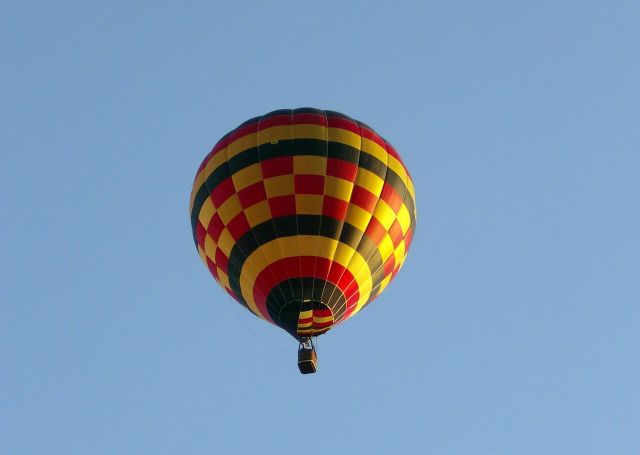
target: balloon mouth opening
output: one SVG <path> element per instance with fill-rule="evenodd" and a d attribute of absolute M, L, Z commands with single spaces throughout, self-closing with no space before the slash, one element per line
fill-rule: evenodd
<path fill-rule="evenodd" d="M 281 311 L 279 316 L 279 320 L 275 322 L 294 337 L 299 340 L 320 335 L 327 332 L 332 326 L 334 322 L 334 318 L 332 310 L 325 304 L 317 300 L 305 299 L 291 301 L 284 306 Z"/>

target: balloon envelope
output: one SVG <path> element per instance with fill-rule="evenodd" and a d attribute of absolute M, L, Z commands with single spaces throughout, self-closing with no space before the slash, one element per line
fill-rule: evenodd
<path fill-rule="evenodd" d="M 304 108 L 276 111 L 250 119 L 223 137 L 205 158 L 197 171 L 190 200 L 190 209 L 194 240 L 200 257 L 218 283 L 236 300 L 257 316 L 282 328 L 298 339 L 321 334 L 355 314 L 379 295 L 398 272 L 407 255 L 416 223 L 415 192 L 411 178 L 398 154 L 392 146 L 367 125 L 337 112 Z"/>

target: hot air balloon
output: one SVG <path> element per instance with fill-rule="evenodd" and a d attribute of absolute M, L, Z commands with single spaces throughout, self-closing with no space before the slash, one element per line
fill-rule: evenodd
<path fill-rule="evenodd" d="M 190 199 L 191 224 L 198 253 L 217 282 L 238 302 L 258 317 L 284 329 L 298 341 L 298 367 L 303 374 L 316 372 L 316 353 L 312 340 L 354 315 L 377 297 L 397 274 L 407 255 L 416 223 L 415 192 L 411 177 L 395 149 L 369 126 L 340 113 L 309 108 L 276 111 L 248 120 L 221 138 L 204 160 L 197 171 Z"/>

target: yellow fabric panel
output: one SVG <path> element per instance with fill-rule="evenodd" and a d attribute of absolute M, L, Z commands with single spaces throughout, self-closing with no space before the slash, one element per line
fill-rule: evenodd
<path fill-rule="evenodd" d="M 312 321 L 305 323 L 301 323 L 299 322 L 297 326 L 298 330 L 303 329 L 308 329 L 312 327 L 313 321 Z"/>
<path fill-rule="evenodd" d="M 332 260 L 347 268 L 354 277 L 359 276 L 356 279 L 360 294 L 358 305 L 361 306 L 365 304 L 372 288 L 372 276 L 370 268 L 366 261 L 359 252 L 348 246 L 343 243 L 339 243 L 340 247 L 345 246 L 352 250 L 349 255 L 350 257 L 348 261 L 340 262 L 343 258 L 336 256 Z"/>
<path fill-rule="evenodd" d="M 393 243 L 388 233 L 380 241 L 378 248 L 383 262 L 394 254 Z M 367 271 L 361 268 L 353 267 L 350 264 L 349 269 L 353 274 L 357 283 L 366 280 L 371 281 L 372 274 L 367 266 Z M 356 306 L 351 315 L 355 314 L 362 309 L 368 300 L 371 290 L 370 288 L 365 296 L 361 295 Z M 345 253 L 336 251 L 336 256 L 339 254 L 343 254 Z M 374 275 L 378 270 L 373 270 Z M 391 210 L 390 206 L 388 210 Z M 357 273 L 353 273 L 354 270 Z"/>
<path fill-rule="evenodd" d="M 208 227 L 209 223 L 215 212 L 215 209 L 211 198 L 207 198 L 203 204 L 198 215 L 200 221 L 202 225 L 206 228 Z"/>
<path fill-rule="evenodd" d="M 384 183 L 384 181 L 377 175 L 363 168 L 358 168 L 358 170 L 355 183 L 360 186 L 372 193 L 378 197 L 381 193 Z"/>
<path fill-rule="evenodd" d="M 244 210 L 245 215 L 248 219 L 249 223 L 252 228 L 270 219 L 271 219 L 271 215 L 269 206 L 267 201 L 261 201 L 257 203 Z"/>
<path fill-rule="evenodd" d="M 291 242 L 291 237 L 278 238 L 266 243 L 249 255 L 244 264 L 241 273 L 241 292 L 248 305 L 258 314 L 257 308 L 253 296 L 253 286 L 262 269 L 256 266 L 257 262 L 255 256 L 264 255 L 271 263 L 286 257 L 313 256 L 324 257 L 322 253 L 333 248 L 332 243 L 337 243 L 337 240 L 314 236 L 298 235 L 298 242 Z M 352 274 L 359 277 L 356 281 L 360 290 L 360 299 L 358 303 L 361 307 L 365 303 L 372 289 L 371 271 L 365 259 L 351 247 L 341 244 L 346 249 L 350 250 L 349 259 L 340 265 L 347 267 Z M 332 259 L 339 263 L 338 258 Z"/>
<path fill-rule="evenodd" d="M 407 181 L 407 185 L 408 191 L 412 198 L 414 202 L 414 208 L 415 206 L 415 200 L 416 202 L 415 193 L 415 188 L 413 182 L 411 178 L 408 178 Z M 414 213 L 414 216 L 418 215 Z"/>
<path fill-rule="evenodd" d="M 338 261 L 343 260 L 343 262 L 346 262 L 346 257 L 345 257 L 347 253 L 342 253 L 341 257 L 337 260 L 336 257 L 336 252 L 339 247 L 342 244 L 338 242 L 334 242 L 326 245 L 327 249 L 325 249 L 323 254 L 322 255 L 323 257 L 331 259 L 335 262 L 341 263 Z"/>
<path fill-rule="evenodd" d="M 372 290 L 372 286 L 368 286 L 370 287 L 366 290 L 365 296 L 361 293 L 365 291 L 361 287 L 360 289 L 361 295 L 351 315 L 352 316 L 362 309 L 362 308 L 366 303 L 369 297 Z M 372 276 L 371 272 L 365 272 L 359 269 L 358 273 L 354 273 L 354 280 L 358 283 L 362 281 L 368 279 L 370 284 L 372 284 L 371 278 Z"/>
<path fill-rule="evenodd" d="M 322 156 L 301 155 L 293 157 L 293 164 L 294 174 L 303 174 L 326 175 L 327 162 L 327 158 Z"/>
<path fill-rule="evenodd" d="M 373 213 L 369 214 L 369 220 L 368 224 L 374 216 L 384 227 L 387 231 L 395 218 L 395 214 L 388 204 L 379 198 L 384 185 L 384 180 L 377 175 L 363 168 L 359 168 L 355 183 L 376 196 L 377 200 Z M 389 160 L 389 155 L 385 148 L 373 141 L 363 138 L 362 148 L 363 152 L 374 156 L 386 166 Z M 377 247 L 380 254 L 390 256 L 393 252 L 393 244 L 390 240 L 387 233 L 381 240 Z M 359 312 L 369 298 L 370 289 L 365 296 L 361 296 L 352 313 L 353 315 Z M 362 280 L 362 275 L 367 275 L 360 270 L 360 276 L 355 276 L 356 281 Z M 377 270 L 371 272 L 375 274 Z M 371 277 L 371 273 L 366 276 Z M 366 230 L 366 227 L 360 230 Z"/>
<path fill-rule="evenodd" d="M 349 223 L 355 227 L 359 230 L 363 232 L 365 231 L 368 225 L 371 218 L 371 214 L 360 207 L 354 204 L 350 204 L 347 211 L 345 222 Z"/>
<path fill-rule="evenodd" d="M 348 264 L 354 251 L 351 247 L 345 244 L 338 242 L 337 241 L 335 247 L 332 257 L 334 261 L 340 264 Z"/>
<path fill-rule="evenodd" d="M 222 230 L 219 240 L 218 238 L 218 247 L 228 258 L 231 251 L 235 243 L 235 242 L 229 231 L 226 228 Z"/>
<path fill-rule="evenodd" d="M 380 286 L 376 295 L 379 295 L 388 285 L 391 282 L 392 274 L 388 274 L 381 282 Z"/>
<path fill-rule="evenodd" d="M 223 148 L 211 157 L 205 166 L 204 173 L 205 179 L 209 177 L 214 170 L 227 161 L 227 157 L 226 148 Z"/>
<path fill-rule="evenodd" d="M 266 314 L 262 314 L 258 309 L 253 298 L 253 293 L 250 300 L 244 298 L 250 311 L 260 318 L 267 321 L 273 322 L 267 311 Z M 251 288 L 252 290 L 255 283 L 255 278 L 249 283 L 246 276 L 240 275 L 240 282 L 241 290 Z M 244 295 L 242 290 L 241 293 Z"/>
<path fill-rule="evenodd" d="M 305 247 L 302 243 L 309 240 L 298 234 L 289 238 L 293 240 L 291 242 L 287 242 L 290 249 L 285 249 L 285 251 L 303 251 Z M 323 256 L 323 251 L 319 249 L 318 253 L 315 255 Z M 298 271 L 301 270 L 301 265 L 298 259 Z M 297 219 L 296 221 L 296 232 L 297 230 Z"/>
<path fill-rule="evenodd" d="M 298 214 L 309 215 L 321 215 L 323 206 L 324 197 L 321 195 L 317 195 L 295 194 L 296 206 L 296 210 Z M 336 251 L 332 248 L 337 244 L 329 244 L 329 250 L 324 250 L 319 256 L 331 259 Z"/>
<path fill-rule="evenodd" d="M 293 130 L 291 125 L 282 125 L 268 128 L 262 130 L 257 132 L 257 139 L 258 145 L 262 145 L 268 143 L 276 144 L 281 140 L 290 139 L 292 138 Z"/>
<path fill-rule="evenodd" d="M 388 234 L 385 234 L 380 241 L 378 246 L 378 250 L 382 258 L 383 264 L 394 252 L 394 247 L 391 238 Z"/>
<path fill-rule="evenodd" d="M 396 214 L 390 206 L 383 200 L 379 199 L 375 209 L 373 215 L 385 228 L 388 231 L 393 224 L 396 219 Z"/>
<path fill-rule="evenodd" d="M 402 180 L 405 185 L 408 194 L 404 197 L 409 197 L 413 200 L 414 204 L 414 218 L 415 216 L 415 190 L 414 185 L 412 180 L 409 176 L 404 166 L 399 160 L 394 157 L 390 155 L 388 164 L 389 168 L 393 170 Z"/>
<path fill-rule="evenodd" d="M 269 178 L 264 181 L 267 196 L 268 198 L 279 196 L 290 195 L 294 194 L 294 174 L 288 174 Z"/>
<path fill-rule="evenodd" d="M 230 286 L 229 279 L 228 275 L 219 268 L 218 267 L 217 271 L 219 278 L 219 282 L 225 287 L 230 289 Z"/>
<path fill-rule="evenodd" d="M 253 256 L 251 265 L 251 269 L 262 270 L 267 267 L 267 266 L 273 262 L 271 258 L 267 258 L 263 253 Z"/>
<path fill-rule="evenodd" d="M 204 169 L 202 169 L 197 175 L 195 179 L 190 197 L 189 209 L 189 213 L 191 213 L 192 212 L 196 194 L 200 188 L 204 183 Z"/>
<path fill-rule="evenodd" d="M 299 314 L 299 319 L 304 319 L 309 318 L 313 316 L 313 310 L 308 310 L 304 311 L 301 311 Z"/>
<path fill-rule="evenodd" d="M 314 139 L 326 141 L 328 138 L 328 134 L 327 129 L 324 125 L 304 124 L 294 124 L 293 127 L 293 137 L 297 139 Z"/>
<path fill-rule="evenodd" d="M 242 207 L 239 198 L 237 194 L 233 194 L 219 207 L 217 211 L 224 224 L 226 225 L 237 215 L 242 211 Z"/>
<path fill-rule="evenodd" d="M 406 256 L 405 253 L 405 244 L 404 239 L 398 246 L 395 250 L 394 253 L 395 267 L 398 267 L 403 263 Z"/>
<path fill-rule="evenodd" d="M 256 133 L 252 133 L 245 136 L 239 138 L 234 141 L 227 146 L 227 159 L 230 159 L 242 152 L 256 146 L 257 137 Z"/>
<path fill-rule="evenodd" d="M 296 210 L 298 214 L 318 215 L 322 215 L 323 199 L 323 195 L 295 194 Z"/>
<path fill-rule="evenodd" d="M 359 150 L 361 146 L 362 139 L 360 135 L 344 129 L 333 127 L 329 127 L 328 130 L 328 139 L 329 141 L 341 143 L 350 146 Z"/>
<path fill-rule="evenodd" d="M 410 228 L 411 221 L 409 211 L 404 203 L 400 208 L 396 216 L 404 237 Z"/>
<path fill-rule="evenodd" d="M 214 260 L 215 256 L 215 252 L 217 247 L 217 245 L 213 239 L 209 234 L 206 234 L 205 239 L 205 245 L 204 252 L 208 258 L 215 262 Z"/>
<path fill-rule="evenodd" d="M 405 185 L 408 179 L 408 175 L 403 165 L 393 155 L 389 155 L 388 167 L 396 173 Z"/>
<path fill-rule="evenodd" d="M 414 204 L 414 217 L 416 216 L 415 207 L 415 190 L 413 182 L 406 171 L 406 169 L 401 162 L 394 157 L 389 155 L 389 168 L 395 171 L 405 184 L 408 193 L 405 197 L 410 197 Z M 403 227 L 403 232 L 407 233 L 406 232 Z"/>
<path fill-rule="evenodd" d="M 239 191 L 245 188 L 262 180 L 263 177 L 260 163 L 256 163 L 244 168 L 232 175 L 232 178 L 236 191 Z"/>
<path fill-rule="evenodd" d="M 361 150 L 368 154 L 372 155 L 377 158 L 383 163 L 387 164 L 389 155 L 385 148 L 381 147 L 378 143 L 364 137 L 363 136 Z"/>
<path fill-rule="evenodd" d="M 326 176 L 325 181 L 324 194 L 343 200 L 347 202 L 350 200 L 354 184 L 352 182 L 336 177 L 330 176 Z"/>
<path fill-rule="evenodd" d="M 320 323 L 329 322 L 333 321 L 333 317 L 331 316 L 322 317 L 318 316 L 314 316 L 313 318 L 313 322 L 316 323 Z"/>

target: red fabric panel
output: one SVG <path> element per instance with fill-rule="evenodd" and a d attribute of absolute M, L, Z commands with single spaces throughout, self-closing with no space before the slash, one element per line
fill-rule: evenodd
<path fill-rule="evenodd" d="M 204 250 L 205 239 L 206 235 L 206 231 L 204 227 L 200 221 L 198 219 L 198 222 L 196 228 L 196 237 L 198 245 Z"/>
<path fill-rule="evenodd" d="M 391 238 L 394 248 L 397 248 L 399 244 L 403 241 L 403 235 L 401 227 L 398 221 L 396 219 L 389 230 L 389 234 Z"/>
<path fill-rule="evenodd" d="M 347 301 L 346 306 L 346 310 L 341 319 L 341 321 L 343 321 L 349 318 L 355 309 L 356 306 L 359 299 L 354 296 L 351 296 Z"/>
<path fill-rule="evenodd" d="M 348 203 L 340 199 L 325 195 L 323 202 L 323 215 L 342 221 L 345 219 L 348 207 Z"/>
<path fill-rule="evenodd" d="M 402 161 L 398 153 L 392 145 L 385 141 L 386 148 L 389 154 L 396 158 L 405 168 L 406 171 L 406 167 Z"/>
<path fill-rule="evenodd" d="M 413 237 L 413 228 L 410 228 L 405 236 L 404 240 L 405 244 L 405 251 L 408 251 Z"/>
<path fill-rule="evenodd" d="M 314 309 L 313 312 L 314 317 L 327 317 L 332 316 L 332 311 L 328 308 L 323 308 L 319 309 Z"/>
<path fill-rule="evenodd" d="M 300 174 L 294 175 L 294 190 L 296 194 L 317 194 L 322 195 L 324 192 L 324 186 L 325 180 L 324 176 L 320 175 Z"/>
<path fill-rule="evenodd" d="M 256 132 L 258 127 L 257 121 L 239 127 L 234 130 L 229 134 L 228 143 L 231 143 L 236 140 L 242 137 Z"/>
<path fill-rule="evenodd" d="M 330 321 L 322 322 L 314 322 L 313 324 L 313 328 L 316 329 L 320 329 L 331 326 L 335 322 L 332 320 L 328 320 Z"/>
<path fill-rule="evenodd" d="M 387 148 L 384 140 L 374 131 L 369 128 L 365 126 L 361 125 L 360 129 L 360 133 L 362 137 L 366 138 L 380 145 L 383 149 Z"/>
<path fill-rule="evenodd" d="M 259 121 L 258 131 L 259 131 L 275 126 L 291 125 L 291 114 L 279 114 L 275 115 L 265 118 L 261 118 Z"/>
<path fill-rule="evenodd" d="M 316 257 L 308 256 L 299 256 L 300 266 L 300 272 L 299 276 L 306 277 L 312 277 L 316 276 L 315 273 L 315 269 Z"/>
<path fill-rule="evenodd" d="M 360 129 L 358 125 L 355 121 L 339 117 L 332 117 L 328 115 L 328 119 L 327 117 L 329 127 L 341 128 L 352 132 L 360 135 Z"/>
<path fill-rule="evenodd" d="M 236 241 L 240 239 L 245 233 L 249 231 L 250 225 L 244 213 L 240 212 L 237 216 L 232 219 L 227 226 L 227 228 L 233 237 Z"/>
<path fill-rule="evenodd" d="M 280 196 L 268 199 L 269 204 L 271 212 L 273 218 L 296 215 L 296 210 L 295 195 L 287 195 L 285 196 Z"/>
<path fill-rule="evenodd" d="M 379 222 L 377 218 L 371 217 L 369 224 L 364 234 L 371 239 L 374 244 L 379 245 L 381 240 L 385 236 L 387 232 L 383 225 Z"/>
<path fill-rule="evenodd" d="M 355 185 L 352 192 L 351 198 L 351 202 L 359 206 L 368 212 L 372 213 L 378 201 L 378 197 L 361 186 Z"/>
<path fill-rule="evenodd" d="M 218 248 L 216 249 L 215 258 L 215 262 L 218 267 L 224 272 L 228 274 L 228 259 L 226 255 Z"/>
<path fill-rule="evenodd" d="M 395 267 L 395 256 L 392 255 L 385 263 L 383 267 L 385 277 L 393 272 L 393 271 Z"/>
<path fill-rule="evenodd" d="M 327 158 L 327 175 L 337 177 L 351 182 L 355 181 L 356 173 L 357 175 L 358 166 L 354 164 L 347 161 L 335 158 Z"/>
<path fill-rule="evenodd" d="M 225 148 L 228 144 L 228 135 L 225 135 L 224 137 L 219 140 L 213 148 L 211 152 L 210 151 L 211 156 L 215 155 Z"/>
<path fill-rule="evenodd" d="M 328 275 L 331 263 L 331 261 L 325 260 L 324 261 L 318 260 L 315 265 L 315 269 L 313 275 L 316 277 L 320 277 L 324 278 Z"/>
<path fill-rule="evenodd" d="M 256 283 L 261 282 L 268 291 L 264 292 L 258 292 L 254 287 L 253 296 L 259 310 L 268 320 L 272 321 L 269 317 L 266 307 L 266 298 L 268 294 L 276 285 L 289 278 L 304 277 L 313 277 L 324 278 L 322 275 L 314 274 L 313 267 L 314 262 L 322 265 L 325 269 L 330 267 L 333 272 L 333 276 L 336 280 L 327 279 L 339 288 L 344 293 L 345 298 L 354 297 L 356 302 L 359 300 L 359 292 L 357 284 L 352 274 L 339 264 L 322 257 L 303 256 L 305 257 L 295 257 L 285 258 L 274 262 L 261 271 L 256 280 Z M 292 275 L 287 274 L 286 270 L 294 268 L 298 269 L 302 266 L 306 273 L 299 273 Z"/>
<path fill-rule="evenodd" d="M 385 182 L 380 197 L 383 201 L 384 200 L 397 214 L 403 203 L 403 196 L 398 193 L 392 186 Z"/>
<path fill-rule="evenodd" d="M 243 189 L 238 192 L 238 197 L 240 201 L 243 208 L 248 208 L 256 203 L 267 199 L 265 187 L 263 182 L 259 181 L 254 184 L 247 187 Z"/>
<path fill-rule="evenodd" d="M 218 213 L 215 213 L 211 219 L 208 227 L 207 231 L 214 241 L 217 243 L 220 237 L 221 233 L 224 228 L 224 224 Z"/>
<path fill-rule="evenodd" d="M 312 113 L 301 113 L 292 115 L 292 124 L 313 124 L 317 125 L 326 126 L 328 122 L 325 115 Z"/>
<path fill-rule="evenodd" d="M 231 195 L 235 193 L 235 188 L 231 177 L 229 177 L 223 181 L 212 190 L 210 196 L 213 202 L 215 207 L 220 207 Z"/>
<path fill-rule="evenodd" d="M 281 175 L 287 175 L 293 173 L 293 156 L 286 156 L 282 157 L 274 158 L 260 162 L 261 166 L 263 177 L 265 179 Z"/>

